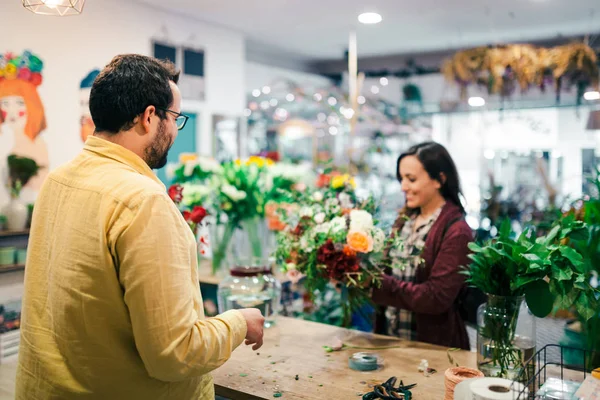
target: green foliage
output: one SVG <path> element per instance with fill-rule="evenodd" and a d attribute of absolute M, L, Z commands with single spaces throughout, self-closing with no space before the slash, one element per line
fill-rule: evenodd
<path fill-rule="evenodd" d="M 30 179 L 37 175 L 39 171 L 42 167 L 37 164 L 33 159 L 12 154 L 7 157 L 9 176 L 9 181 L 11 192 L 14 197 L 18 197 L 22 188 L 28 183 Z"/>
<path fill-rule="evenodd" d="M 525 295 L 528 306 L 535 316 L 544 317 L 549 314 L 554 305 L 569 306 L 575 304 L 578 310 L 588 319 L 593 315 L 597 305 L 596 295 L 598 291 L 591 286 L 585 258 L 581 251 L 581 241 L 588 242 L 588 228 L 583 222 L 575 220 L 575 216 L 567 216 L 556 222 L 548 234 L 535 239 L 533 230 L 526 230 L 516 239 L 511 238 L 510 224 L 506 221 L 502 224 L 498 238 L 489 241 L 481 246 L 474 244 L 469 246 L 473 252 L 470 256 L 472 263 L 464 272 L 467 276 L 467 282 L 489 294 L 504 296 L 518 296 Z"/>

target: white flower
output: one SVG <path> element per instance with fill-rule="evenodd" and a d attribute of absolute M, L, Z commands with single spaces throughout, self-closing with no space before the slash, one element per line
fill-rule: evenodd
<path fill-rule="evenodd" d="M 248 195 L 243 191 L 238 190 L 238 189 L 231 185 L 226 185 L 221 186 L 221 189 L 222 193 L 226 195 L 228 197 L 233 201 L 237 201 L 245 199 Z"/>
<path fill-rule="evenodd" d="M 349 209 L 353 208 L 353 205 L 351 197 L 349 194 L 343 192 L 339 194 L 339 200 L 342 208 Z"/>
<path fill-rule="evenodd" d="M 184 170 L 183 172 L 185 177 L 190 177 L 193 173 L 195 168 L 198 164 L 197 165 L 196 161 L 186 161 L 184 165 Z"/>
<path fill-rule="evenodd" d="M 313 210 L 311 207 L 305 206 L 301 208 L 299 212 L 300 217 L 307 217 L 312 218 L 314 214 Z"/>
<path fill-rule="evenodd" d="M 338 205 L 339 205 L 339 201 L 336 198 L 326 199 L 325 206 L 328 207 L 332 207 Z"/>
<path fill-rule="evenodd" d="M 325 215 L 322 211 L 314 216 L 314 221 L 318 224 L 323 224 L 323 223 L 325 219 Z"/>
<path fill-rule="evenodd" d="M 375 252 L 379 252 L 383 250 L 385 242 L 385 236 L 384 232 L 380 229 L 378 228 L 374 228 L 371 233 L 373 238 L 374 243 L 373 246 L 373 251 Z"/>
<path fill-rule="evenodd" d="M 330 228 L 333 234 L 346 230 L 347 226 L 346 219 L 345 217 L 335 217 L 337 218 L 333 218 L 330 222 Z"/>
<path fill-rule="evenodd" d="M 331 230 L 331 226 L 330 222 L 326 222 L 316 226 L 312 231 L 312 236 L 313 240 L 315 238 L 317 234 L 323 233 L 326 234 Z"/>
<path fill-rule="evenodd" d="M 212 172 L 217 173 L 221 172 L 222 168 L 222 167 L 215 159 L 207 157 L 199 157 L 196 162 L 196 164 L 200 166 L 201 170 L 205 171 L 206 172 Z"/>
<path fill-rule="evenodd" d="M 311 252 L 312 250 L 312 249 L 309 244 L 308 239 L 306 236 L 303 236 L 300 240 L 300 247 L 306 252 Z"/>
<path fill-rule="evenodd" d="M 325 204 L 325 208 L 327 212 L 333 214 L 337 214 L 340 210 L 340 208 L 338 200 L 334 198 L 335 199 L 330 199 L 326 200 Z"/>
<path fill-rule="evenodd" d="M 363 210 L 352 210 L 350 213 L 350 230 L 354 231 L 369 232 L 373 227 L 373 219 L 371 214 Z"/>
<path fill-rule="evenodd" d="M 188 206 L 197 205 L 204 202 L 207 197 L 211 194 L 211 188 L 205 185 L 187 183 L 182 184 L 183 190 L 183 199 L 182 201 L 183 205 Z"/>
<path fill-rule="evenodd" d="M 168 163 L 166 167 L 166 175 L 167 179 L 172 180 L 175 176 L 175 171 L 177 170 L 178 166 L 178 164 L 174 163 Z"/>
<path fill-rule="evenodd" d="M 316 202 L 321 202 L 323 199 L 323 193 L 319 191 L 316 191 L 312 196 L 313 200 Z"/>

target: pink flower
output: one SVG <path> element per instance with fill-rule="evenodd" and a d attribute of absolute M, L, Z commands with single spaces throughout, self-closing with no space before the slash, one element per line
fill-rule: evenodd
<path fill-rule="evenodd" d="M 287 277 L 293 285 L 297 283 L 305 276 L 297 270 L 288 270 L 286 274 Z"/>

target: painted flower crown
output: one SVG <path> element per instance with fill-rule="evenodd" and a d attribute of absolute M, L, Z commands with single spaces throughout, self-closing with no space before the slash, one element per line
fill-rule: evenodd
<path fill-rule="evenodd" d="M 8 52 L 4 54 L 0 54 L 0 81 L 4 79 L 10 80 L 15 79 L 19 79 L 27 81 L 38 87 L 42 82 L 42 77 L 41 73 L 43 68 L 43 61 L 29 51 L 25 51 L 21 56 L 16 56 L 12 53 Z"/>

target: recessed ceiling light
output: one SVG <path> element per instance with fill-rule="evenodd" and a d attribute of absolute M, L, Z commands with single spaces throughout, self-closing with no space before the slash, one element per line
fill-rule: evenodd
<path fill-rule="evenodd" d="M 590 101 L 596 100 L 600 100 L 600 92 L 598 91 L 589 91 L 585 93 L 584 94 L 584 99 Z"/>
<path fill-rule="evenodd" d="M 484 99 L 481 97 L 470 97 L 468 100 L 468 102 L 469 106 L 474 107 L 481 107 L 485 105 L 485 99 Z"/>
<path fill-rule="evenodd" d="M 382 17 L 380 14 L 372 12 L 365 12 L 367 13 L 363 13 L 358 16 L 358 20 L 360 23 L 367 24 L 376 24 L 382 21 Z"/>

